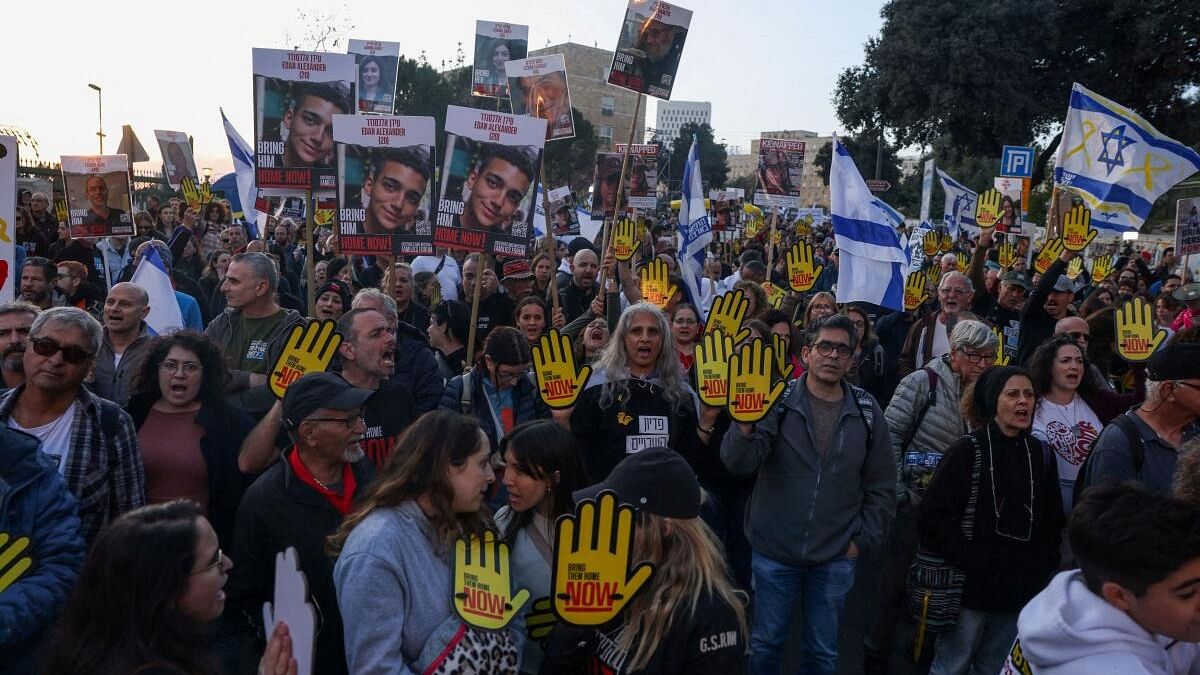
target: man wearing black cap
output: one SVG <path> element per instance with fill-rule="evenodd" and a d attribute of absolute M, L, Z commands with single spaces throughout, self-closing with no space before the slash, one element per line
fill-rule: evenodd
<path fill-rule="evenodd" d="M 313 673 L 347 673 L 341 620 L 332 576 L 333 560 L 325 553 L 325 539 L 339 527 L 375 475 L 358 442 L 364 431 L 363 406 L 373 392 L 353 387 L 339 375 L 331 373 L 309 373 L 290 384 L 283 401 L 283 420 L 295 444 L 248 488 L 237 512 L 231 556 L 237 560 L 226 587 L 228 598 L 226 615 L 252 640 L 262 635 L 262 603 L 273 599 L 276 554 L 288 547 L 296 548 L 300 568 L 306 576 L 313 605 L 320 608 L 321 629 L 316 637 Z"/>
<path fill-rule="evenodd" d="M 1071 312 L 1070 304 L 1074 298 L 1074 284 L 1065 274 L 1067 266 L 1077 253 L 1064 249 L 1057 260 L 1048 268 L 1031 292 L 1022 312 L 1018 349 L 1018 358 L 1014 365 L 1024 364 L 1040 344 L 1053 335 L 1055 323 L 1066 316 Z"/>
<path fill-rule="evenodd" d="M 1109 481 L 1137 480 L 1151 490 L 1163 493 L 1170 492 L 1176 464 L 1177 452 L 1183 443 L 1196 435 L 1195 422 L 1200 413 L 1200 330 L 1190 329 L 1179 333 L 1152 355 L 1147 366 L 1146 397 L 1141 405 L 1116 418 L 1101 433 L 1079 473 L 1075 494 L 1079 495 L 1087 487 Z"/>

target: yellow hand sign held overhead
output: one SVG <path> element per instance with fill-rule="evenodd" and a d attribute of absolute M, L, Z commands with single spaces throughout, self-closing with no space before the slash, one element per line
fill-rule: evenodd
<path fill-rule="evenodd" d="M 803 293 L 812 289 L 823 270 L 823 265 L 814 266 L 814 250 L 812 245 L 805 241 L 794 243 L 786 253 L 786 260 L 789 285 L 793 291 Z"/>
<path fill-rule="evenodd" d="M 640 289 L 645 300 L 661 308 L 665 307 L 677 290 L 677 286 L 670 281 L 668 268 L 665 262 L 659 258 L 655 258 L 647 265 L 642 267 L 639 271 Z"/>
<path fill-rule="evenodd" d="M 1097 284 L 1107 278 L 1112 272 L 1113 257 L 1107 254 L 1098 257 L 1093 260 L 1091 271 L 1092 282 Z"/>
<path fill-rule="evenodd" d="M 452 562 L 454 582 L 453 591 L 453 604 L 456 612 L 465 623 L 474 627 L 489 630 L 499 630 L 505 628 L 529 599 L 529 590 L 521 589 L 514 594 L 512 586 L 509 545 L 488 529 L 481 538 L 476 535 L 456 539 Z"/>
<path fill-rule="evenodd" d="M 336 331 L 337 322 L 329 319 L 319 321 L 310 321 L 307 325 L 297 324 L 292 327 L 285 342 L 285 347 L 271 368 L 269 386 L 276 397 L 282 399 L 288 386 L 305 374 L 312 372 L 325 372 L 342 341 L 342 335 Z"/>
<path fill-rule="evenodd" d="M 1037 273 L 1044 274 L 1061 254 L 1064 248 L 1061 238 L 1056 238 L 1047 242 L 1040 252 L 1035 260 L 1034 268 Z"/>
<path fill-rule="evenodd" d="M 741 326 L 749 307 L 749 301 L 743 290 L 737 289 L 715 298 L 711 307 L 705 328 L 705 332 L 713 332 L 719 330 L 728 335 L 734 336 L 734 342 L 740 342 L 750 333 L 749 329 L 742 329 Z"/>
<path fill-rule="evenodd" d="M 778 399 L 786 385 L 782 380 L 772 384 L 774 364 L 774 349 L 759 338 L 744 345 L 732 355 L 729 370 L 729 398 L 727 408 L 732 420 L 741 423 L 753 423 L 762 419 Z"/>
<path fill-rule="evenodd" d="M 1128 362 L 1143 362 L 1149 359 L 1166 337 L 1167 331 L 1161 328 L 1155 328 L 1151 305 L 1138 296 L 1118 308 L 1115 317 L 1115 322 L 1118 354 Z"/>
<path fill-rule="evenodd" d="M 1001 216 L 1002 194 L 994 188 L 978 194 L 975 216 L 977 224 L 981 229 L 989 229 L 995 227 Z"/>
<path fill-rule="evenodd" d="M 695 349 L 694 370 L 699 398 L 706 405 L 713 407 L 723 407 L 727 404 L 728 396 L 727 388 L 728 384 L 729 360 L 733 350 L 733 341 L 731 337 L 718 330 L 704 335 Z"/>
<path fill-rule="evenodd" d="M 561 334 L 555 329 L 551 329 L 547 335 L 541 336 L 538 343 L 532 350 L 535 377 L 539 394 L 546 405 L 552 409 L 561 410 L 574 406 L 592 373 L 591 365 L 585 365 L 577 369 L 573 352 L 569 338 Z"/>
<path fill-rule="evenodd" d="M 927 273 L 923 270 L 915 270 L 909 274 L 905 281 L 904 294 L 904 304 L 905 310 L 910 311 L 916 310 L 920 306 L 929 299 L 930 295 L 927 289 Z"/>
<path fill-rule="evenodd" d="M 637 235 L 637 226 L 633 219 L 627 218 L 618 218 L 613 222 L 612 241 L 612 251 L 615 259 L 622 262 L 630 260 L 640 246 L 641 242 Z"/>
<path fill-rule="evenodd" d="M 772 333 L 772 346 L 774 350 L 777 371 L 780 377 L 784 380 L 790 380 L 795 368 L 789 357 L 789 342 L 781 335 Z"/>
<path fill-rule="evenodd" d="M 1069 251 L 1076 252 L 1084 250 L 1095 238 L 1098 234 L 1097 230 L 1091 226 L 1090 210 L 1082 205 L 1077 205 L 1063 215 L 1062 240 L 1064 248 Z"/>

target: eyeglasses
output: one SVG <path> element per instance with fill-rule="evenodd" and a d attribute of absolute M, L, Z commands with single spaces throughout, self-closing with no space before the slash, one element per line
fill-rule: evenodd
<path fill-rule="evenodd" d="M 847 356 L 851 354 L 852 350 L 850 346 L 846 344 L 826 342 L 819 342 L 813 345 L 813 349 L 822 357 L 828 357 L 839 358 L 842 356 Z"/>
<path fill-rule="evenodd" d="M 993 363 L 996 359 L 996 355 L 994 352 L 990 353 L 984 353 L 972 352 L 961 349 L 957 352 L 969 361 L 968 362 L 972 364 L 978 364 L 982 362 Z"/>
<path fill-rule="evenodd" d="M 160 370 L 165 373 L 173 374 L 177 372 L 181 369 L 185 375 L 190 376 L 197 374 L 202 370 L 202 366 L 195 362 L 186 361 L 182 362 L 171 360 L 164 360 L 160 365 Z"/>
<path fill-rule="evenodd" d="M 1179 386 L 1196 389 L 1200 389 L 1200 384 L 1197 384 L 1181 380 L 1178 380 L 1174 383 Z"/>
<path fill-rule="evenodd" d="M 970 292 L 968 289 L 959 287 L 944 287 L 939 289 L 939 293 L 943 293 L 949 295 L 965 295 Z"/>
<path fill-rule="evenodd" d="M 210 564 L 199 570 L 193 570 L 190 575 L 196 575 L 203 574 L 212 570 L 220 567 L 224 561 L 225 557 L 222 549 L 218 548 L 215 558 Z"/>
<path fill-rule="evenodd" d="M 509 382 L 517 380 L 529 372 L 529 366 L 522 367 L 520 366 L 514 366 L 514 370 L 503 370 L 504 366 L 497 367 L 496 375 L 498 382 Z"/>
<path fill-rule="evenodd" d="M 44 337 L 36 337 L 29 340 L 36 354 L 45 357 L 50 357 L 61 351 L 65 362 L 74 365 L 81 365 L 94 355 L 85 349 L 75 346 L 68 346 L 64 347 L 52 339 Z"/>
<path fill-rule="evenodd" d="M 312 422 L 342 422 L 347 430 L 355 428 L 362 419 L 361 413 L 343 418 L 338 417 L 318 418 L 308 418 L 303 421 Z"/>

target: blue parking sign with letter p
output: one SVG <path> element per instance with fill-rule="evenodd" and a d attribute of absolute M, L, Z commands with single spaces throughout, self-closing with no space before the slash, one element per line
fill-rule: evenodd
<path fill-rule="evenodd" d="M 1007 177 L 1030 178 L 1032 174 L 1034 158 L 1034 149 L 1029 147 L 1005 145 L 1003 149 L 1000 171 L 1000 175 Z"/>

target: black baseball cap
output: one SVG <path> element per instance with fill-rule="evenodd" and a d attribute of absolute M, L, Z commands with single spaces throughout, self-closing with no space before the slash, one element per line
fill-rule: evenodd
<path fill-rule="evenodd" d="M 1020 271 L 1012 270 L 1003 275 L 1000 280 L 1004 283 L 1021 287 L 1028 290 L 1032 285 L 1028 277 Z"/>
<path fill-rule="evenodd" d="M 1172 339 L 1155 351 L 1147 362 L 1147 379 L 1160 382 L 1170 380 L 1179 380 L 1200 378 L 1200 344 L 1190 343 L 1180 343 Z"/>
<path fill-rule="evenodd" d="M 619 463 L 604 481 L 572 493 L 576 502 L 588 499 L 595 499 L 601 491 L 608 490 L 615 492 L 619 503 L 632 505 L 639 510 L 660 516 L 681 519 L 698 518 L 701 499 L 700 487 L 693 471 L 684 458 L 676 452 L 666 447 L 653 447 L 628 456 Z"/>
<path fill-rule="evenodd" d="M 294 428 L 317 409 L 348 410 L 360 408 L 374 392 L 370 390 L 356 388 L 349 384 L 340 374 L 321 372 L 305 374 L 287 387 L 283 401 L 283 416 L 285 423 Z"/>

